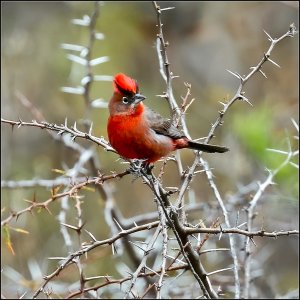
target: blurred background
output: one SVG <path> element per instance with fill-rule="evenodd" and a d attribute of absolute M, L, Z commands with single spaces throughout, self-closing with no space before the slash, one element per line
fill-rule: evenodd
<path fill-rule="evenodd" d="M 186 118 L 190 134 L 194 139 L 206 136 L 221 107 L 219 101 L 225 102 L 233 96 L 238 86 L 238 79 L 228 73 L 226 69 L 247 75 L 250 67 L 258 63 L 269 46 L 264 30 L 274 38 L 283 35 L 294 22 L 298 30 L 298 2 L 290 1 L 264 2 L 188 2 L 162 2 L 161 7 L 176 6 L 163 14 L 164 32 L 169 43 L 168 52 L 171 70 L 178 78 L 173 80 L 174 93 L 179 104 L 186 91 L 185 82 L 191 84 L 192 98 L 196 99 L 187 113 Z M 2 21 L 1 50 L 2 58 L 1 103 L 2 119 L 30 121 L 34 118 L 29 110 L 22 105 L 16 94 L 21 93 L 44 115 L 46 122 L 62 124 L 67 116 L 69 124 L 76 122 L 84 132 L 83 121 L 87 118 L 93 122 L 93 135 L 107 138 L 106 127 L 108 113 L 106 108 L 95 108 L 87 109 L 82 96 L 62 92 L 62 87 L 78 87 L 87 69 L 65 58 L 67 51 L 61 47 L 62 43 L 85 45 L 89 44 L 89 33 L 86 27 L 77 26 L 71 23 L 71 19 L 81 19 L 83 15 L 91 15 L 94 8 L 93 2 L 27 2 L 2 2 Z M 231 151 L 225 155 L 205 155 L 213 169 L 220 192 L 225 200 L 238 191 L 238 187 L 258 181 L 264 181 L 267 175 L 265 168 L 274 169 L 284 160 L 285 156 L 267 151 L 266 147 L 287 150 L 286 136 L 297 135 L 291 117 L 298 123 L 298 109 L 299 53 L 298 35 L 292 39 L 288 38 L 276 46 L 270 57 L 282 67 L 266 64 L 262 68 L 268 79 L 257 73 L 245 86 L 245 96 L 252 102 L 253 108 L 244 102 L 236 102 L 225 117 L 223 126 L 217 130 L 214 143 L 228 146 Z M 113 75 L 121 71 L 138 80 L 142 93 L 147 97 L 146 104 L 166 117 L 170 115 L 168 104 L 158 96 L 167 89 L 160 75 L 155 42 L 157 33 L 155 12 L 151 2 L 102 2 L 96 29 L 106 37 L 94 43 L 92 57 L 109 56 L 109 61 L 92 68 L 95 75 Z M 34 279 L 30 270 L 34 266 L 44 275 L 50 273 L 57 264 L 44 258 L 51 256 L 62 256 L 65 251 L 63 239 L 59 232 L 57 217 L 61 206 L 55 202 L 51 208 L 52 216 L 43 210 L 21 216 L 12 226 L 26 229 L 30 234 L 11 231 L 11 239 L 16 255 L 2 247 L 2 267 L 5 271 L 2 275 L 2 293 L 7 297 L 20 295 Z M 30 127 L 15 128 L 1 123 L 1 180 L 27 180 L 35 178 L 52 179 L 58 175 L 53 169 L 63 170 L 73 165 L 79 157 L 54 139 L 45 131 Z M 277 185 L 269 188 L 259 207 L 257 222 L 258 230 L 263 225 L 267 231 L 296 229 L 298 225 L 298 170 L 292 166 L 286 166 L 275 179 Z M 263 248 L 257 255 L 264 255 L 265 268 L 263 276 L 268 276 L 269 282 L 263 286 L 264 296 L 284 295 L 298 287 L 298 240 L 294 236 L 275 240 L 264 239 L 259 246 Z M 156 210 L 152 194 L 140 180 L 133 181 L 129 175 L 112 183 L 116 204 L 126 218 Z M 96 193 L 84 192 L 83 218 L 86 222 L 85 228 L 93 233 L 99 239 L 109 237 L 110 231 L 104 220 L 103 202 Z M 45 201 L 51 193 L 43 188 L 27 189 L 2 189 L 1 195 L 4 218 L 12 210 L 17 211 L 27 206 L 25 199 L 32 199 L 34 194 L 38 201 Z M 216 202 L 203 174 L 193 181 L 190 196 L 196 202 Z M 119 163 L 117 155 L 96 147 L 102 174 L 124 170 L 127 166 Z M 117 268 L 107 258 L 112 254 L 109 247 L 94 251 L 95 267 L 99 273 L 118 274 Z M 112 83 L 108 81 L 93 82 L 90 98 L 108 101 L 112 94 Z M 164 176 L 164 184 L 170 186 L 178 185 L 180 179 L 171 163 Z M 182 150 L 182 157 L 185 169 L 192 163 L 194 156 L 192 151 Z M 216 210 L 211 216 L 199 216 L 210 221 L 223 214 Z M 92 147 L 91 143 L 75 140 L 85 147 Z M 64 280 L 72 282 L 72 274 L 66 274 Z M 21 278 L 15 286 L 17 276 L 16 271 Z M 232 213 L 233 220 L 237 214 Z"/>

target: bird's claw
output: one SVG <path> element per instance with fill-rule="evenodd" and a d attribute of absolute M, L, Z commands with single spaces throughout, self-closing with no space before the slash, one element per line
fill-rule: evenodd
<path fill-rule="evenodd" d="M 147 175 L 153 168 L 154 166 L 147 163 L 145 159 L 132 159 L 131 162 L 129 169 L 128 169 L 130 173 L 134 176 L 134 180 L 135 180 L 140 177 Z"/>

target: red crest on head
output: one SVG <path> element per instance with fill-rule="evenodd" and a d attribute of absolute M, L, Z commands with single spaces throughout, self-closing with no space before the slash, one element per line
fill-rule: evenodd
<path fill-rule="evenodd" d="M 120 92 L 126 95 L 126 94 L 130 95 L 138 93 L 138 87 L 137 82 L 133 79 L 129 77 L 122 73 L 119 73 L 115 75 L 113 83 L 114 83 L 114 87 L 115 91 Z"/>

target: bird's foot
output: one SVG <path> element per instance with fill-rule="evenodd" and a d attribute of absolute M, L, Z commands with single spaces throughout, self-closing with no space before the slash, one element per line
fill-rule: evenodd
<path fill-rule="evenodd" d="M 147 163 L 145 159 L 134 159 L 130 161 L 129 173 L 130 172 L 133 176 L 134 174 L 134 180 L 135 180 L 140 177 L 144 176 L 150 173 L 154 166 L 155 165 L 149 165 L 151 164 Z"/>

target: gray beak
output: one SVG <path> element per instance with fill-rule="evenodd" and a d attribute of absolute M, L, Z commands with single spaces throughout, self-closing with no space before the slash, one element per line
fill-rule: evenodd
<path fill-rule="evenodd" d="M 135 94 L 134 98 L 133 96 L 134 102 L 134 104 L 137 104 L 142 101 L 146 99 L 146 97 L 140 94 Z"/>

